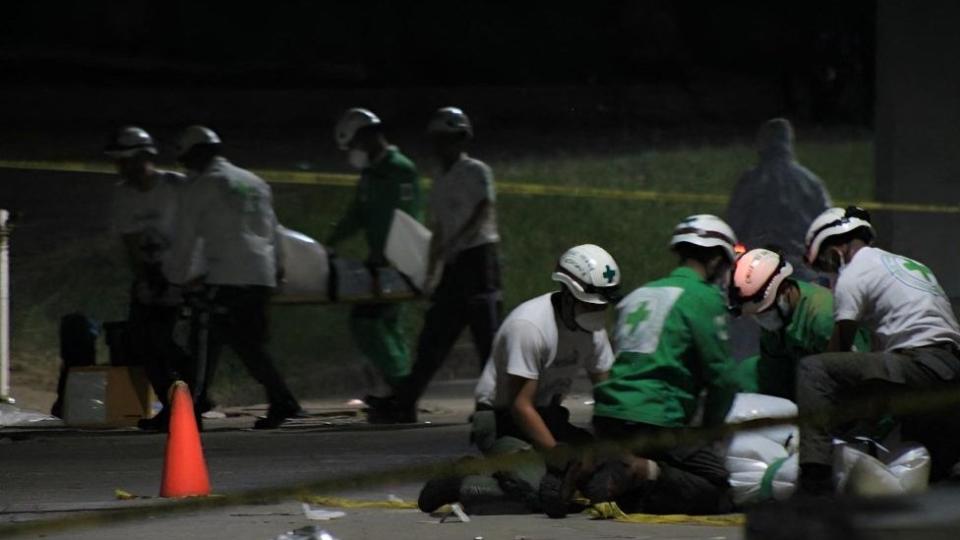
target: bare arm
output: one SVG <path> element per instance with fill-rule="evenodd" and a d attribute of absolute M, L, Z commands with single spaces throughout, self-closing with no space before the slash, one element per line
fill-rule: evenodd
<path fill-rule="evenodd" d="M 827 348 L 827 352 L 849 352 L 852 347 L 858 330 L 858 326 L 856 322 L 851 320 L 839 320 L 835 322 L 834 330 Z"/>
<path fill-rule="evenodd" d="M 511 414 L 514 420 L 523 432 L 537 449 L 547 450 L 556 446 L 556 440 L 535 407 L 535 398 L 538 385 L 538 381 L 517 376 L 509 375 L 509 382 L 511 401 Z"/>

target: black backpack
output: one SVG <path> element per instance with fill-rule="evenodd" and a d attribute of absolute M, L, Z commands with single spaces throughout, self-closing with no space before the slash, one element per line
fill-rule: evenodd
<path fill-rule="evenodd" d="M 62 417 L 63 400 L 68 372 L 71 367 L 90 366 L 96 364 L 96 343 L 100 333 L 99 323 L 80 313 L 72 313 L 61 317 L 59 332 L 60 355 L 62 362 L 57 391 L 57 399 L 50 412 L 53 416 Z"/>

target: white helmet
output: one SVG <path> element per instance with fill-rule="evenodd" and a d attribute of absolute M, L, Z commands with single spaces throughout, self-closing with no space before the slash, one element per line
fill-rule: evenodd
<path fill-rule="evenodd" d="M 158 154 L 155 142 L 149 133 L 141 128 L 133 126 L 128 126 L 119 129 L 106 147 L 104 151 L 107 156 L 117 159 L 129 158 L 143 152 L 154 155 Z"/>
<path fill-rule="evenodd" d="M 845 209 L 837 207 L 828 209 L 815 218 L 808 229 L 805 240 L 806 250 L 806 260 L 808 264 L 813 265 L 819 254 L 820 247 L 825 240 L 831 237 L 842 235 L 862 227 L 867 227 L 872 237 L 874 230 L 870 222 L 870 217 L 867 211 L 857 207 L 850 206 Z"/>
<path fill-rule="evenodd" d="M 198 125 L 193 125 L 186 128 L 179 136 L 175 149 L 176 157 L 181 157 L 188 153 L 192 148 L 198 145 L 212 145 L 221 144 L 221 140 L 217 134 L 212 130 L 204 126 Z"/>
<path fill-rule="evenodd" d="M 350 143 L 358 131 L 363 128 L 374 125 L 378 125 L 382 123 L 380 119 L 372 111 L 362 108 L 352 108 L 347 110 L 338 122 L 335 129 L 335 139 L 338 146 L 341 150 L 347 150 Z"/>
<path fill-rule="evenodd" d="M 473 133 L 472 125 L 466 114 L 459 107 L 444 107 L 436 111 L 432 116 L 428 124 L 427 129 L 427 133 L 444 133 L 455 134 L 466 133 L 468 137 L 472 137 Z"/>
<path fill-rule="evenodd" d="M 714 215 L 706 214 L 688 216 L 675 227 L 670 245 L 675 246 L 681 243 L 687 243 L 704 247 L 722 247 L 731 262 L 736 259 L 735 249 L 737 242 L 736 235 L 726 222 Z"/>
<path fill-rule="evenodd" d="M 569 249 L 559 258 L 555 271 L 551 276 L 553 280 L 564 284 L 574 297 L 583 302 L 602 305 L 618 299 L 620 280 L 620 271 L 616 262 L 610 254 L 601 247 L 591 244 L 584 244 Z"/>
<path fill-rule="evenodd" d="M 729 292 L 731 304 L 745 314 L 755 314 L 769 309 L 776 299 L 780 284 L 793 273 L 793 266 L 777 253 L 766 249 L 754 249 L 739 257 L 735 264 L 731 286 Z"/>

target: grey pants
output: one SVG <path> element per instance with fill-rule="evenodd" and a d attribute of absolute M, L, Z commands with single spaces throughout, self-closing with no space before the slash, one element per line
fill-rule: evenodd
<path fill-rule="evenodd" d="M 888 405 L 891 399 L 900 395 L 933 390 L 947 390 L 952 386 L 960 390 L 960 360 L 954 347 L 949 344 L 882 353 L 826 353 L 803 358 L 798 365 L 796 397 L 801 415 L 826 411 L 846 412 L 864 419 L 877 418 L 889 412 Z M 922 443 L 931 453 L 933 464 L 931 480 L 943 479 L 960 456 L 960 407 L 952 405 L 946 409 L 902 417 L 902 438 Z M 832 436 L 843 428 L 837 421 L 804 424 L 800 429 L 800 464 L 832 465 Z"/>

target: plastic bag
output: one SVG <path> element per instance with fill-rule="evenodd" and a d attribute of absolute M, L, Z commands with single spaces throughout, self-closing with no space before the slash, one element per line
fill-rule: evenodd
<path fill-rule="evenodd" d="M 11 404 L 4 403 L 0 403 L 0 427 L 26 426 L 29 425 L 62 425 L 62 421 L 54 416 L 35 411 L 23 410 Z"/>
<path fill-rule="evenodd" d="M 791 401 L 786 399 L 768 395 L 749 393 L 738 393 L 726 417 L 726 422 L 733 424 L 763 418 L 786 418 L 795 417 L 798 412 L 797 406 Z M 781 425 L 758 429 L 747 432 L 762 436 L 786 448 L 789 455 L 798 451 L 799 433 L 797 426 L 790 424 Z"/>
<path fill-rule="evenodd" d="M 295 300 L 329 301 L 329 261 L 328 254 L 325 248 L 315 240 L 301 233 L 279 226 L 278 233 L 284 271 L 284 279 L 278 286 L 277 295 L 283 299 Z"/>
<path fill-rule="evenodd" d="M 838 492 L 850 493 L 862 496 L 873 496 L 923 493 L 928 488 L 931 465 L 931 458 L 928 450 L 920 445 L 910 445 L 892 452 L 880 447 L 881 458 L 874 457 L 850 444 L 843 443 L 837 446 L 835 452 L 835 479 Z"/>
<path fill-rule="evenodd" d="M 796 489 L 798 469 L 798 459 L 797 454 L 790 455 L 785 447 L 763 436 L 753 433 L 746 432 L 735 435 L 728 448 L 725 465 L 730 475 L 729 480 L 734 501 L 739 506 L 771 499 L 780 500 L 788 498 Z"/>

